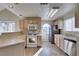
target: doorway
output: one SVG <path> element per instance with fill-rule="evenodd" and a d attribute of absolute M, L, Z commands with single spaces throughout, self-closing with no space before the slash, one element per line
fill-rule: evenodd
<path fill-rule="evenodd" d="M 42 29 L 42 40 L 45 41 L 49 42 L 50 41 L 51 31 L 51 26 L 48 24 L 43 24 Z"/>

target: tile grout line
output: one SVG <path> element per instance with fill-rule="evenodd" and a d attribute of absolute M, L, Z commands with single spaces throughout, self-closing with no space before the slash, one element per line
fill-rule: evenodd
<path fill-rule="evenodd" d="M 40 48 L 34 56 L 38 56 L 39 54 L 43 49 L 44 48 Z"/>

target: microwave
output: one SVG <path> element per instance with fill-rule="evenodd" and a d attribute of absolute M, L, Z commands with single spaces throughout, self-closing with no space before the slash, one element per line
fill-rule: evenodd
<path fill-rule="evenodd" d="M 38 29 L 37 24 L 29 24 L 28 26 L 28 30 L 37 30 Z"/>

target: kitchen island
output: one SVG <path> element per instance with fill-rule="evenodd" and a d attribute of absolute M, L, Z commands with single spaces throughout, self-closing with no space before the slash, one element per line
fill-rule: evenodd
<path fill-rule="evenodd" d="M 6 33 L 8 34 L 4 34 L 0 36 L 0 56 L 24 56 L 25 55 L 24 51 L 25 45 L 24 47 L 25 41 L 25 35 L 23 35 L 20 33 Z"/>

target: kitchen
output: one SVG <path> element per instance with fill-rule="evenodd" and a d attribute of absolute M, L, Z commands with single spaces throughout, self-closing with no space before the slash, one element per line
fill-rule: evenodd
<path fill-rule="evenodd" d="M 28 56 L 25 54 L 29 54 L 31 50 L 32 49 L 33 53 L 32 57 L 35 53 L 36 53 L 42 48 L 43 48 L 38 55 L 39 56 L 44 56 L 42 55 L 51 56 L 49 55 L 54 56 L 54 55 L 57 56 L 78 56 L 79 54 L 79 50 L 78 52 L 79 46 L 78 48 L 79 42 L 78 43 L 79 39 L 78 41 L 79 33 L 79 25 L 78 21 L 79 22 L 78 18 L 79 14 L 78 15 L 79 10 L 78 5 L 79 7 L 79 4 L 75 4 L 71 3 L 72 4 L 60 3 L 61 4 L 57 3 L 56 4 L 52 3 L 51 4 L 49 3 L 38 3 L 34 4 L 34 3 L 27 4 L 27 3 L 25 4 L 21 3 L 23 4 L 18 3 L 20 4 L 14 3 L 2 3 L 4 4 L 0 4 L 1 8 L 2 8 L 0 14 L 0 30 L 1 28 L 0 35 L 1 33 L 0 38 L 0 55 L 11 56 L 9 55 L 14 56 Z M 45 34 L 42 33 L 42 28 L 44 24 L 48 24 L 52 27 L 51 28 L 49 33 L 46 37 Z M 50 9 L 49 11 L 53 10 L 52 9 L 53 6 L 53 9 L 57 9 L 58 10 L 56 14 L 54 15 L 56 16 L 50 17 L 51 16 L 49 13 L 48 17 L 49 16 L 48 18 L 45 18 L 49 12 L 48 13 L 48 8 Z M 47 40 L 47 36 L 48 36 L 48 41 L 45 41 L 46 38 Z M 32 48 L 36 51 L 34 52 Z"/>

